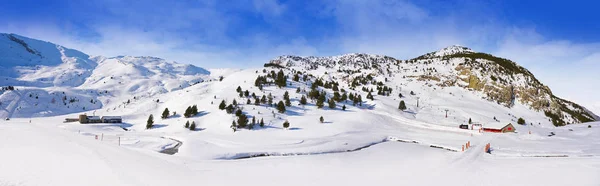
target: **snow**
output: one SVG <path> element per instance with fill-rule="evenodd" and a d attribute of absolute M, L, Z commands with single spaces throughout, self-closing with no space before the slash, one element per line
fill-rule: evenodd
<path fill-rule="evenodd" d="M 2 78 L 1 86 L 17 83 L 17 91 L 5 91 L 0 94 L 0 116 L 12 119 L 0 121 L 0 185 L 264 185 L 599 185 L 600 177 L 600 122 L 554 127 L 543 114 L 518 101 L 510 108 L 485 99 L 485 95 L 459 87 L 441 87 L 431 80 L 421 81 L 405 77 L 419 74 L 412 72 L 415 67 L 384 56 L 364 54 L 349 54 L 324 58 L 312 57 L 283 56 L 272 61 L 289 68 L 284 71 L 290 78 L 286 87 L 266 86 L 261 90 L 254 86 L 254 79 L 278 68 L 214 69 L 207 71 L 198 67 L 171 62 L 160 58 L 123 56 L 113 57 L 94 56 L 86 58 L 94 68 L 85 68 L 81 56 L 59 61 L 45 61 L 38 67 L 9 66 L 13 69 L 28 69 L 27 73 Z M 315 76 L 308 79 L 334 80 L 340 83 L 339 88 L 363 96 L 363 103 L 354 106 L 350 101 L 337 103 L 337 107 L 318 109 L 311 99 L 306 106 L 299 105 L 300 97 L 311 87 L 308 82 L 291 80 L 294 70 Z M 229 103 L 235 99 L 248 117 L 265 120 L 265 127 L 233 130 L 229 127 L 236 117 L 217 108 L 222 99 Z M 390 96 L 374 95 L 375 100 L 368 100 L 361 86 L 351 91 L 349 84 L 353 79 L 370 73 L 375 80 L 384 82 L 394 90 Z M 283 99 L 284 92 L 288 92 L 292 103 L 285 114 L 277 113 L 274 107 L 264 104 L 254 105 L 254 98 L 240 97 L 236 91 L 237 86 L 259 96 L 272 94 L 275 104 Z M 502 123 L 514 123 L 517 133 L 485 133 L 457 128 L 472 119 L 474 123 L 494 123 L 494 117 Z M 63 123 L 65 118 L 75 118 L 80 114 L 103 116 L 121 116 L 123 124 L 95 124 Z M 77 63 L 72 70 L 83 73 L 70 81 L 42 80 L 37 76 L 61 77 L 61 65 Z M 426 65 L 417 64 L 416 68 L 435 68 L 441 75 L 453 72 L 447 65 L 437 61 Z M 190 118 L 183 117 L 184 109 L 196 104 L 200 114 Z M 455 46 L 440 50 L 444 54 L 471 50 Z M 392 74 L 369 66 L 389 64 Z M 146 121 L 151 113 L 154 117 L 154 127 L 146 130 Z M 183 127 L 186 121 L 197 123 L 195 132 Z M 159 118 L 166 107 L 172 112 L 168 119 Z M 178 153 L 168 155 L 159 152 L 178 147 Z M 404 111 L 398 109 L 399 100 L 405 101 L 408 109 Z M 526 118 L 527 125 L 515 124 L 518 117 Z M 484 153 L 484 146 L 490 142 L 492 154 Z M 357 74 L 342 73 L 337 70 L 361 71 Z M 284 120 L 291 123 L 289 130 L 282 127 Z M 320 88 L 331 98 L 333 90 Z M 471 148 L 463 150 L 465 144 L 470 142 Z M 364 87 L 377 89 L 373 84 Z M 318 122 L 323 115 L 325 122 Z M 39 46 L 32 44 L 36 52 Z M 245 104 L 248 98 L 253 104 Z"/>

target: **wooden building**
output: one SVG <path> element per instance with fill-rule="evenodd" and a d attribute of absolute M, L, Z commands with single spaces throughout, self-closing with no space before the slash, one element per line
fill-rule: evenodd
<path fill-rule="evenodd" d="M 483 131 L 486 132 L 502 133 L 515 132 L 516 130 L 514 126 L 510 123 L 493 122 L 495 123 L 490 123 L 483 125 Z"/>
<path fill-rule="evenodd" d="M 121 116 L 103 116 L 101 119 L 103 123 L 122 123 L 122 120 Z"/>

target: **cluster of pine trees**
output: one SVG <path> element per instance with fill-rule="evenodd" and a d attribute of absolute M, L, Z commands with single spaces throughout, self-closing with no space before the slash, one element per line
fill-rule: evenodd
<path fill-rule="evenodd" d="M 188 130 L 194 131 L 196 129 L 196 125 L 194 121 L 192 121 L 191 125 L 189 121 L 186 121 L 185 125 L 184 126 L 184 127 L 190 129 Z"/>
<path fill-rule="evenodd" d="M 192 105 L 194 106 L 188 106 L 184 113 L 184 117 L 188 118 L 191 117 L 196 116 L 198 114 L 198 110 L 196 105 Z"/>
<path fill-rule="evenodd" d="M 12 86 L 8 86 L 6 87 L 1 87 L 1 90 L 9 90 L 13 91 L 16 89 Z"/>

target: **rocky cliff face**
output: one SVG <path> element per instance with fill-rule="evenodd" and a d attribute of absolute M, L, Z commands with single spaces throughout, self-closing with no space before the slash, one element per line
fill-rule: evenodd
<path fill-rule="evenodd" d="M 328 57 L 315 57 L 281 56 L 272 60 L 267 64 L 282 67 L 299 67 L 307 71 L 316 70 L 322 67 L 329 69 L 337 69 L 337 72 L 345 74 L 347 83 L 353 82 L 353 77 L 370 75 L 374 77 L 386 78 L 396 76 L 422 82 L 429 87 L 434 86 L 442 88 L 447 87 L 460 87 L 476 94 L 481 94 L 481 98 L 510 108 L 514 106 L 516 102 L 528 106 L 531 110 L 542 113 L 556 126 L 593 121 L 599 119 L 595 115 L 578 104 L 556 97 L 549 87 L 540 82 L 531 72 L 510 60 L 483 53 L 476 52 L 466 47 L 460 46 L 451 46 L 438 51 L 429 53 L 409 60 L 400 60 L 387 56 L 363 54 L 350 54 Z M 387 85 L 391 87 L 402 85 Z"/>

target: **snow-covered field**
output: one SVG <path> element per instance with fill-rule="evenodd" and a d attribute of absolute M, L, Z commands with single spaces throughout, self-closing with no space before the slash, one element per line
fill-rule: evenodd
<path fill-rule="evenodd" d="M 468 138 L 481 143 L 473 142 L 472 148 L 464 152 L 455 152 L 428 147 L 424 145 L 390 141 L 371 146 L 358 151 L 350 152 L 314 155 L 273 157 L 262 157 L 236 160 L 203 158 L 202 154 L 228 153 L 231 148 L 242 146 L 248 149 L 271 148 L 301 150 L 295 138 L 282 136 L 278 142 L 256 143 L 237 141 L 235 135 L 221 140 L 202 138 L 203 132 L 188 136 L 188 140 L 197 137 L 193 142 L 185 140 L 181 154 L 167 155 L 155 152 L 152 145 L 127 143 L 121 146 L 109 140 L 100 141 L 91 136 L 71 131 L 76 128 L 86 131 L 111 133 L 110 127 L 101 127 L 89 125 L 73 127 L 54 123 L 45 119 L 34 119 L 31 124 L 24 118 L 0 124 L 0 166 L 0 185 L 208 185 L 390 185 L 598 185 L 600 181 L 600 160 L 598 151 L 600 123 L 594 123 L 592 129 L 574 126 L 573 131 L 564 131 L 551 138 L 535 134 L 530 135 L 520 134 L 502 136 L 491 134 L 478 135 Z M 523 157 L 524 152 L 541 154 L 559 152 L 570 157 Z M 489 141 L 496 150 L 491 154 L 484 153 L 482 143 Z M 141 140 L 165 145 L 170 142 L 150 139 L 150 136 L 137 136 Z M 361 142 L 341 137 L 321 141 Z M 211 145 L 198 145 L 211 141 L 220 148 L 204 148 Z M 151 135 L 158 139 L 161 134 Z M 584 149 L 579 152 L 572 149 Z M 508 148 L 508 143 L 515 147 Z M 282 131 L 289 133 L 296 131 Z"/>

